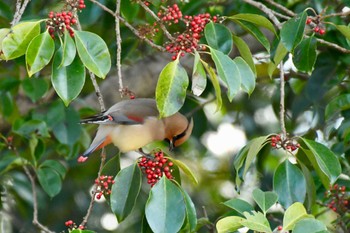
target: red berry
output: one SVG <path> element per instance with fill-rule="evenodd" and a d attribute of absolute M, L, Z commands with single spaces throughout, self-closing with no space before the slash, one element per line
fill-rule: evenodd
<path fill-rule="evenodd" d="M 322 35 L 324 35 L 326 32 L 326 30 L 322 28 L 319 30 L 319 34 Z"/>
<path fill-rule="evenodd" d="M 309 25 L 312 21 L 312 19 L 311 18 L 307 18 L 306 24 Z"/>
<path fill-rule="evenodd" d="M 279 231 L 280 231 L 284 228 L 282 226 L 278 226 L 277 229 Z"/>
<path fill-rule="evenodd" d="M 320 31 L 320 29 L 317 25 L 314 29 L 314 33 L 315 31 L 316 33 Z"/>

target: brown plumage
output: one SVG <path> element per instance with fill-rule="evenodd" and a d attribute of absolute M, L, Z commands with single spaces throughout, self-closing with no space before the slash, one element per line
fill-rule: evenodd
<path fill-rule="evenodd" d="M 82 124 L 89 123 L 100 124 L 95 137 L 90 146 L 77 161 L 84 162 L 91 153 L 111 143 L 118 147 L 121 152 L 125 152 L 139 149 L 148 144 L 154 141 L 167 140 L 170 144 L 170 149 L 180 145 L 188 139 L 192 131 L 193 125 L 193 120 L 189 121 L 181 112 L 165 118 L 159 118 L 159 113 L 154 99 L 140 98 L 130 100 L 125 100 L 118 102 L 101 115 L 95 116 L 81 121 Z"/>

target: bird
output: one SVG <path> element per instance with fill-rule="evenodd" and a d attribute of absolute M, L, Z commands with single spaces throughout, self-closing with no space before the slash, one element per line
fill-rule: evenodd
<path fill-rule="evenodd" d="M 185 142 L 191 135 L 193 127 L 193 119 L 188 119 L 182 114 L 178 112 L 168 117 L 160 118 L 155 99 L 149 98 L 136 98 L 123 100 L 113 105 L 106 111 L 100 114 L 81 120 L 80 124 L 99 124 L 95 137 L 87 150 L 77 160 L 81 163 L 86 161 L 91 153 L 102 148 L 111 143 L 112 143 L 118 148 L 120 152 L 125 152 L 138 150 L 142 151 L 142 147 L 151 143 L 151 142 L 164 140 L 168 142 L 170 151 Z"/>

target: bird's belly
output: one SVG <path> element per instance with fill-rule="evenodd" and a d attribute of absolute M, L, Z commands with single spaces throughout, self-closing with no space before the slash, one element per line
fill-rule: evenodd
<path fill-rule="evenodd" d="M 164 138 L 164 131 L 162 127 L 158 128 L 154 128 L 151 131 L 147 126 L 143 125 L 120 125 L 115 128 L 112 134 L 112 141 L 114 145 L 118 147 L 121 152 L 124 152 L 136 150 L 154 141 L 163 140 Z"/>

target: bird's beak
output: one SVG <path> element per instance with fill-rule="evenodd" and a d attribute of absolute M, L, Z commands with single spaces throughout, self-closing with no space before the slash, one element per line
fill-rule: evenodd
<path fill-rule="evenodd" d="M 174 144 L 173 140 L 169 140 L 169 151 L 173 151 L 175 147 Z"/>

